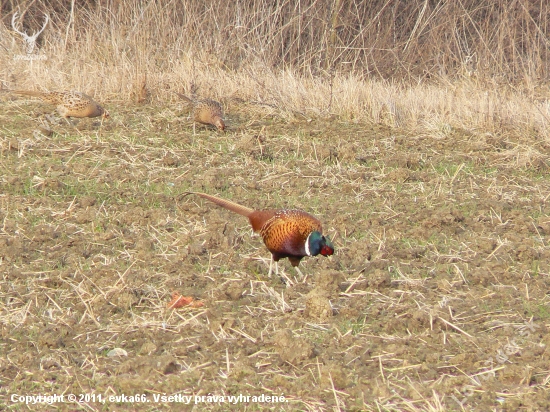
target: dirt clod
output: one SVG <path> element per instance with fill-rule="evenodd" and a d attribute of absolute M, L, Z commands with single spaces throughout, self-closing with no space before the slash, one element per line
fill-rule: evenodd
<path fill-rule="evenodd" d="M 303 338 L 295 336 L 293 334 L 289 329 L 278 331 L 273 338 L 274 344 L 281 359 L 292 364 L 298 364 L 314 356 L 314 347 L 308 341 Z"/>

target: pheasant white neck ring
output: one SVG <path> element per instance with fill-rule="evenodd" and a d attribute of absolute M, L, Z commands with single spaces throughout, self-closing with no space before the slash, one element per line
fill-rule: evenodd
<path fill-rule="evenodd" d="M 310 241 L 311 233 L 310 233 L 307 238 L 305 244 L 305 251 L 307 256 L 311 256 L 310 247 Z"/>

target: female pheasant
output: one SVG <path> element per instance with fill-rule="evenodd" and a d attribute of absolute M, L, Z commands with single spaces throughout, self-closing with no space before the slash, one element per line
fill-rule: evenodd
<path fill-rule="evenodd" d="M 91 118 L 101 116 L 105 118 L 109 117 L 109 112 L 102 107 L 89 96 L 83 93 L 77 91 L 45 92 L 18 90 L 15 90 L 11 93 L 22 95 L 37 97 L 45 102 L 56 106 L 59 115 L 65 118 L 71 117 L 80 118 L 89 117 Z"/>
<path fill-rule="evenodd" d="M 180 93 L 175 93 L 180 97 L 188 102 L 192 106 L 193 110 L 194 121 L 197 122 L 208 125 L 214 125 L 218 130 L 225 131 L 225 124 L 223 118 L 223 110 L 221 104 L 218 102 L 210 99 L 194 100 Z"/>
<path fill-rule="evenodd" d="M 192 194 L 197 195 L 238 214 L 248 217 L 254 232 L 259 232 L 267 248 L 272 254 L 269 272 L 270 277 L 272 272 L 272 261 L 277 262 L 281 259 L 288 258 L 293 267 L 299 272 L 298 266 L 302 258 L 306 256 L 315 256 L 319 254 L 326 256 L 334 255 L 334 247 L 329 238 L 322 235 L 322 226 L 319 220 L 306 212 L 299 210 L 254 210 L 227 200 L 203 193 L 197 192 L 185 192 L 184 196 Z M 278 268 L 276 264 L 276 271 L 278 275 Z"/>

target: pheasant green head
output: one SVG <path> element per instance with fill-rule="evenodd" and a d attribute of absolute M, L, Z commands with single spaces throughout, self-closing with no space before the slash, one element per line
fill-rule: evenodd
<path fill-rule="evenodd" d="M 329 238 L 324 236 L 318 231 L 311 232 L 306 241 L 305 249 L 308 256 L 315 256 L 319 254 L 324 256 L 328 256 L 333 255 L 334 251 L 334 247 L 332 243 Z"/>

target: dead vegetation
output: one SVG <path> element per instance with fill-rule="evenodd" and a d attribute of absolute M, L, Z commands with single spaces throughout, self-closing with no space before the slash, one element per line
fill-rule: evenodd
<path fill-rule="evenodd" d="M 183 4 L 152 1 L 143 8 L 141 2 L 131 0 L 102 3 L 50 0 L 21 5 L 16 29 L 36 34 L 43 27 L 44 15 L 50 16 L 49 26 L 37 37 L 34 60 L 16 59 L 26 55 L 24 38 L 9 25 L 16 6 L 8 1 L 1 2 L 0 46 L 10 58 L 0 60 L 0 79 L 5 90 L 18 88 L 44 90 L 75 89 L 94 96 L 96 100 L 116 105 L 122 102 L 154 103 L 175 100 L 175 92 L 184 92 L 199 98 L 212 98 L 227 103 L 235 101 L 277 108 L 278 113 L 309 118 L 335 115 L 348 120 L 382 124 L 427 133 L 437 130 L 471 129 L 495 132 L 502 130 L 547 136 L 550 111 L 548 103 L 548 5 L 543 2 L 480 4 L 476 1 L 430 3 L 426 1 L 400 2 L 322 2 L 318 0 L 276 3 L 263 0 L 240 2 L 234 7 L 223 2 L 188 1 Z"/>
<path fill-rule="evenodd" d="M 109 109 L 112 119 L 103 122 L 58 123 L 40 104 L 0 93 L 0 381 L 0 408 L 25 409 L 11 395 L 61 394 L 146 395 L 149 403 L 113 401 L 55 404 L 61 410 L 103 410 L 107 409 L 168 410 L 183 406 L 173 401 L 155 401 L 155 395 L 189 395 L 194 409 L 219 410 L 549 410 L 550 378 L 548 360 L 550 228 L 546 86 L 539 79 L 546 67 L 544 4 L 462 5 L 447 4 L 391 3 L 363 11 L 358 4 L 337 1 L 274 5 L 250 2 L 237 25 L 234 9 L 190 1 L 181 13 L 176 4 L 117 2 L 107 4 L 51 2 L 29 4 L 35 15 L 54 10 L 38 47 L 49 59 L 33 61 L 1 60 L 0 65 L 4 87 L 95 90 L 95 98 Z M 297 207 L 319 216 L 337 251 L 333 257 L 303 260 L 304 282 L 286 262 L 280 265 L 288 284 L 267 277 L 269 254 L 246 220 L 195 199 L 179 198 L 188 189 L 219 195 L 256 208 Z M 227 132 L 223 133 L 194 124 L 174 90 L 219 99 L 226 107 Z M 0 24 L 0 46 L 11 54 L 24 53 L 19 37 Z M 232 406 L 207 396 L 263 396 L 284 397 L 284 402 L 242 401 Z M 507 14 L 529 33 L 521 48 Z M 178 294 L 202 304 L 167 308 Z M 447 32 L 452 38 L 436 66 L 435 51 Z M 458 50 L 468 44 L 477 60 L 475 66 Z M 4 2 L 1 10 L 6 24 L 12 4 Z M 325 34 L 312 22 L 330 22 Z M 211 36 L 213 26 L 227 28 Z"/>

